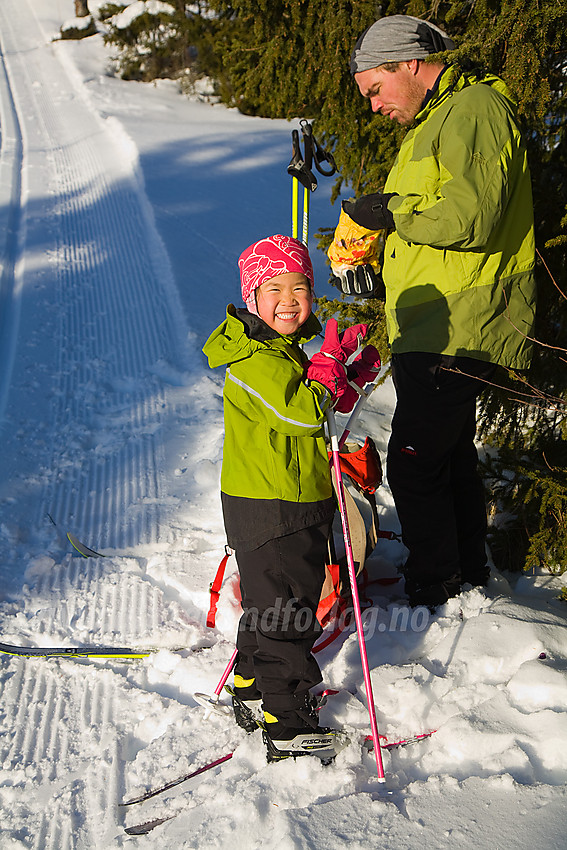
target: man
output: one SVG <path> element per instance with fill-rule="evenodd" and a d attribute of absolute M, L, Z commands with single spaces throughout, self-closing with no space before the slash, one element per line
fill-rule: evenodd
<path fill-rule="evenodd" d="M 460 592 L 463 584 L 486 585 L 489 575 L 485 551 L 486 510 L 474 443 L 476 431 L 476 398 L 498 364 L 522 370 L 529 366 L 531 354 L 530 338 L 534 315 L 534 245 L 531 185 L 525 149 L 516 123 L 514 103 L 503 81 L 493 75 L 463 72 L 455 65 L 425 61 L 429 55 L 454 48 L 452 40 L 434 25 L 410 16 L 397 15 L 378 20 L 360 38 L 351 56 L 351 71 L 362 95 L 369 100 L 372 110 L 409 128 L 383 191 L 345 202 L 330 255 L 339 287 L 347 294 L 376 294 L 373 233 L 386 232 L 382 271 L 392 371 L 397 399 L 388 451 L 387 472 L 409 555 L 404 570 L 409 604 L 435 607 Z"/>

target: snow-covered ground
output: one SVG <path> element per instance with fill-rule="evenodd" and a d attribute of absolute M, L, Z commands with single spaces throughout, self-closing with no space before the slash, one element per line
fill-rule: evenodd
<path fill-rule="evenodd" d="M 236 259 L 243 248 L 262 235 L 289 231 L 290 186 L 287 171 L 292 123 L 258 119 L 180 95 L 174 83 L 129 84 L 107 74 L 108 55 L 99 35 L 78 43 L 51 41 L 72 12 L 72 0 L 3 0 L 0 4 L 0 405 L 2 460 L 0 472 L 0 640 L 39 646 L 99 644 L 154 648 L 143 661 L 29 660 L 0 656 L 0 849 L 107 850 L 135 841 L 140 848 L 311 848 L 487 848 L 565 847 L 567 759 L 566 605 L 557 599 L 560 581 L 549 576 L 493 577 L 487 591 L 470 590 L 425 621 L 396 603 L 397 586 L 372 588 L 374 607 L 368 611 L 368 649 L 380 730 L 391 740 L 435 729 L 432 738 L 384 754 L 387 784 L 377 784 L 374 758 L 353 743 L 327 768 L 313 758 L 267 766 L 259 733 L 247 737 L 225 716 L 207 713 L 193 698 L 197 691 L 212 693 L 230 657 L 239 611 L 231 560 L 215 630 L 205 628 L 209 586 L 224 549 L 218 485 L 222 443 L 222 375 L 210 372 L 199 349 L 231 300 L 240 300 Z M 322 723 L 346 727 L 355 741 L 369 732 L 356 634 L 349 630 L 320 655 L 326 686 L 339 690 L 322 710 Z M 117 802 L 186 773 L 233 750 L 233 758 L 218 768 L 136 808 L 120 809 Z M 371 400 L 356 433 L 371 433 L 384 452 L 394 396 L 388 382 Z M 381 541 L 370 564 L 372 578 L 394 574 L 405 553 L 398 543 Z M 312 229 L 333 225 L 337 214 L 328 202 L 332 181 L 322 179 L 311 205 Z M 147 837 L 130 838 L 124 826 L 177 813 Z M 378 492 L 383 528 L 398 528 L 387 485 Z M 106 557 L 83 559 L 68 544 L 68 530 Z M 324 259 L 314 251 L 318 292 L 328 293 Z"/>

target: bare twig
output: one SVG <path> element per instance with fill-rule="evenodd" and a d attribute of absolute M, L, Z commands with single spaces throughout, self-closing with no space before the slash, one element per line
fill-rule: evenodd
<path fill-rule="evenodd" d="M 551 396 L 536 388 L 529 384 L 526 379 L 518 375 L 515 377 L 532 391 L 524 393 L 511 387 L 505 386 L 475 375 L 470 374 L 460 369 L 441 366 L 444 371 L 462 375 L 466 377 L 473 378 L 495 388 L 503 390 L 515 396 L 515 400 L 522 404 L 531 405 L 537 409 L 544 410 L 554 410 L 561 414 L 566 412 L 565 403 L 560 397 Z M 545 402 L 545 407 L 534 403 L 536 399 Z"/>
<path fill-rule="evenodd" d="M 550 471 L 554 472 L 558 471 L 558 468 L 550 465 L 546 457 L 545 452 L 542 452 L 542 456 L 544 461 L 546 465 Z"/>
<path fill-rule="evenodd" d="M 561 289 L 555 280 L 548 266 L 539 249 L 535 249 L 546 270 L 552 282 L 562 297 L 567 301 L 567 296 Z"/>
<path fill-rule="evenodd" d="M 533 337 L 527 335 L 516 326 L 510 317 L 509 305 L 506 293 L 504 287 L 501 287 L 506 305 L 506 319 L 517 332 L 526 339 L 537 344 L 538 345 L 550 349 L 567 353 L 567 349 L 559 346 L 556 346 L 545 343 Z M 559 358 L 565 362 L 564 358 Z"/>

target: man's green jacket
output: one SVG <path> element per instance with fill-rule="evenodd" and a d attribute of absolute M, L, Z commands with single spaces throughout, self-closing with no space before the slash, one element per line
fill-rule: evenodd
<path fill-rule="evenodd" d="M 438 86 L 417 116 L 415 126 L 407 133 L 383 191 L 398 194 L 387 204 L 394 217 L 395 228 L 385 243 L 383 274 L 386 290 L 386 316 L 392 353 L 420 351 L 472 357 L 520 369 L 529 367 L 535 304 L 533 206 L 527 157 L 515 119 L 515 106 L 503 81 L 493 75 L 477 76 L 450 65 L 441 75 Z"/>

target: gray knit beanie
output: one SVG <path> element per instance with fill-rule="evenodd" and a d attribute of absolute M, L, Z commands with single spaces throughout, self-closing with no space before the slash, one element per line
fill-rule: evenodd
<path fill-rule="evenodd" d="M 361 35 L 351 55 L 350 68 L 352 74 L 371 69 L 390 62 L 408 61 L 412 59 L 422 59 L 433 53 L 454 49 L 456 45 L 448 35 L 433 24 L 415 17 L 403 15 L 394 15 L 379 19 Z"/>

